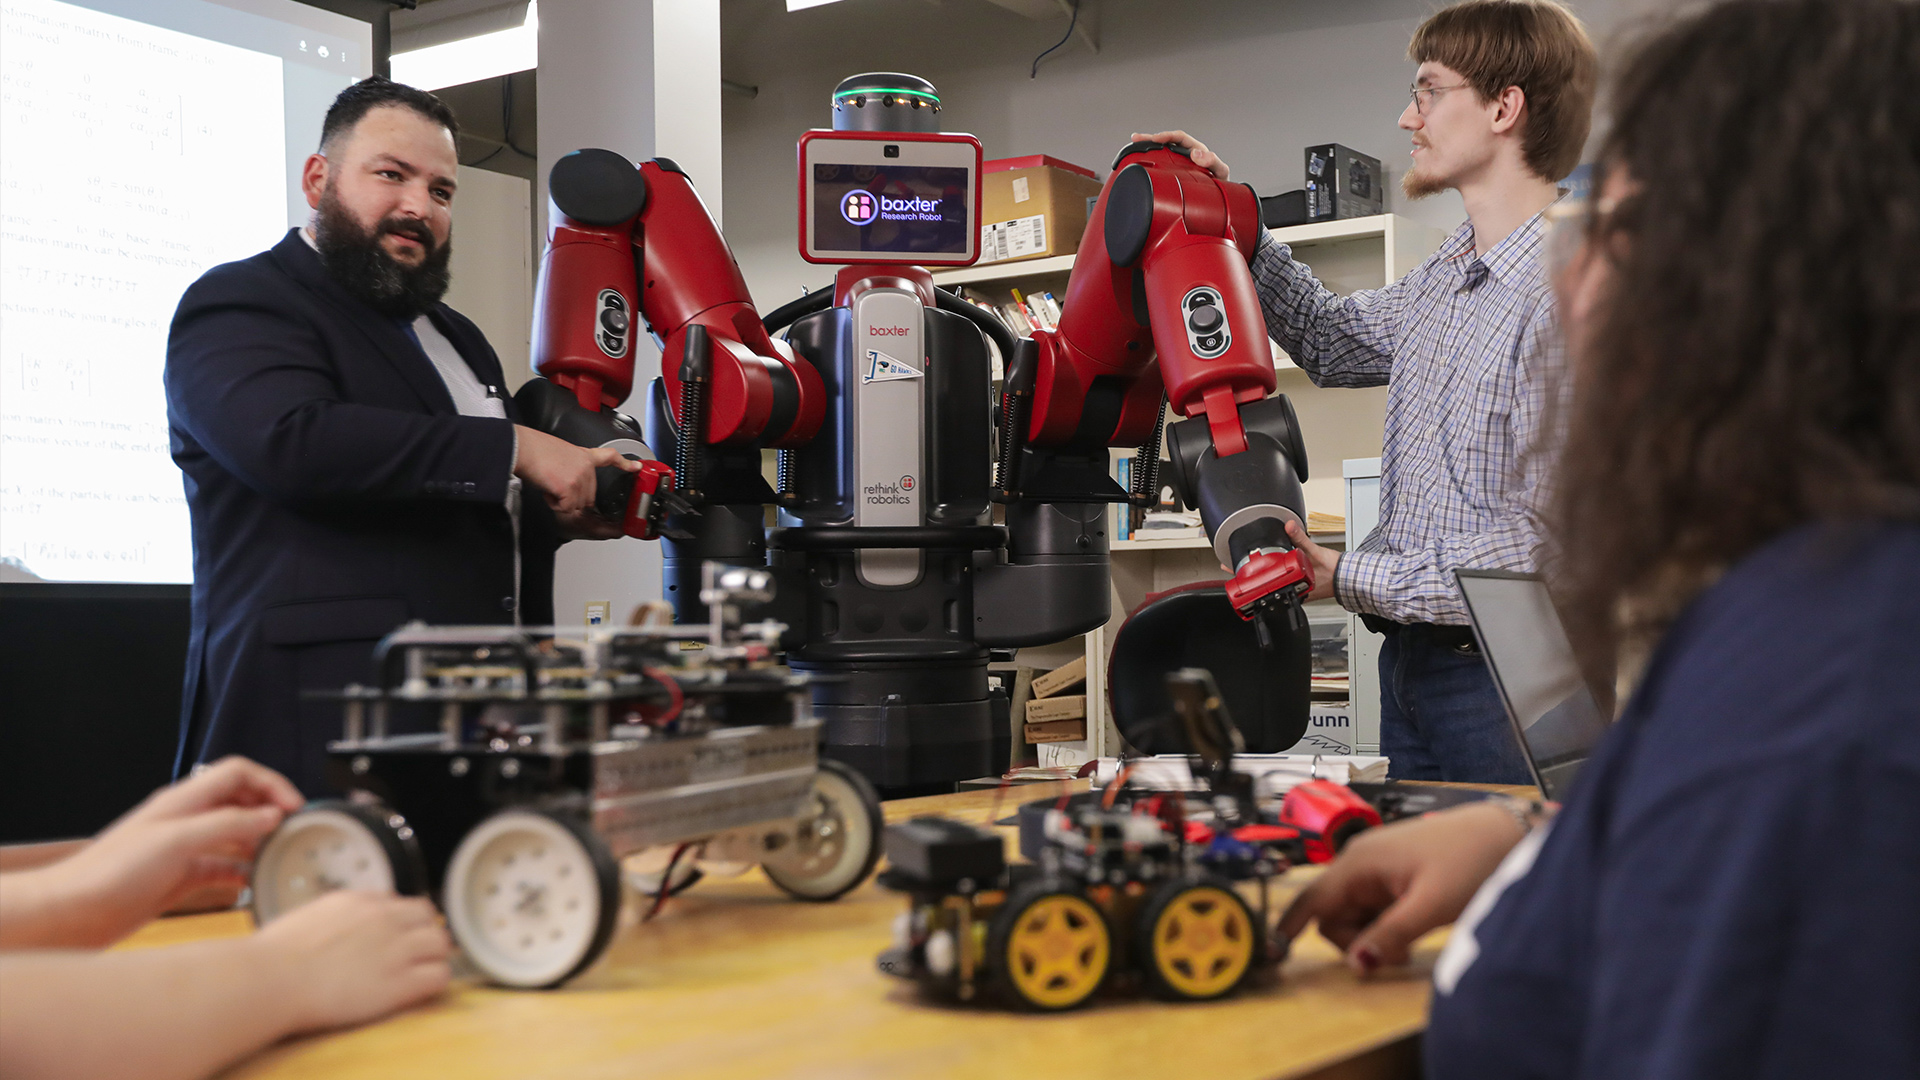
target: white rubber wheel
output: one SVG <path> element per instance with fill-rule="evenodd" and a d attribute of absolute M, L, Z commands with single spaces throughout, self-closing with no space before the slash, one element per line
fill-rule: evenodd
<path fill-rule="evenodd" d="M 447 869 L 442 897 L 450 931 L 473 965 L 492 982 L 515 988 L 546 988 L 565 982 L 596 960 L 610 938 L 619 907 L 618 869 L 603 841 L 584 826 L 540 811 L 507 810 L 486 819 L 460 842 Z"/>
<path fill-rule="evenodd" d="M 310 805 L 285 819 L 257 852 L 251 879 L 251 908 L 257 924 L 262 925 L 331 891 L 342 889 L 374 892 L 416 894 L 422 891 L 423 871 L 406 822 L 383 808 L 328 800 Z"/>
<path fill-rule="evenodd" d="M 859 884 L 875 868 L 880 852 L 883 823 L 878 797 L 864 776 L 838 761 L 822 759 L 810 795 L 785 846 L 762 866 L 773 883 L 799 900 L 832 901 Z"/>

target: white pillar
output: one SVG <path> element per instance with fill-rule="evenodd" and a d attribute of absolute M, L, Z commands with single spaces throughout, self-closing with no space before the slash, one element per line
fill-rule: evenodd
<path fill-rule="evenodd" d="M 721 212 L 720 0 L 541 0 L 539 7 L 538 168 L 535 201 L 543 245 L 547 206 L 546 177 L 557 158 L 582 147 L 605 148 L 640 162 L 660 155 L 674 159 L 686 171 L 717 220 Z M 555 587 L 555 618 L 562 625 L 581 623 L 588 600 L 611 600 L 613 619 L 622 621 L 638 602 L 661 597 L 661 555 L 658 543 L 624 540 L 568 543 L 558 554 Z M 659 357 L 644 334 L 637 341 L 634 393 L 623 410 L 643 420 L 645 387 L 659 374 Z"/>
<path fill-rule="evenodd" d="M 723 225 L 721 193 L 722 155 L 722 92 L 719 0 L 655 0 L 654 68 L 656 101 L 663 104 L 655 109 L 655 148 L 652 155 L 670 157 L 685 170 L 715 220 Z"/>

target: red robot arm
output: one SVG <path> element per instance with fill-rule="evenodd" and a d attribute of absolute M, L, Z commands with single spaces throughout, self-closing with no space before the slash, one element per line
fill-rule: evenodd
<path fill-rule="evenodd" d="M 625 402 L 633 383 L 633 314 L 636 310 L 663 346 L 663 374 L 678 421 L 681 389 L 679 367 L 691 326 L 704 326 L 712 343 L 705 443 L 800 446 L 815 434 L 824 416 L 824 392 L 818 374 L 765 332 L 732 254 L 686 175 L 670 159 L 654 159 L 635 167 L 609 151 L 583 149 L 557 162 L 549 182 L 554 201 L 538 296 L 533 357 L 535 371 L 574 392 L 582 407 L 595 410 Z"/>
<path fill-rule="evenodd" d="M 649 454 L 634 422 L 614 411 L 633 390 L 636 327 L 642 321 L 662 345 L 663 378 L 675 424 L 683 424 L 689 405 L 702 414 L 698 440 L 711 445 L 791 447 L 805 444 L 818 430 L 825 416 L 825 392 L 817 372 L 765 332 L 730 250 L 687 176 L 669 159 L 658 158 L 636 166 L 609 150 L 576 150 L 557 162 L 550 177 L 549 245 L 539 273 L 532 353 L 534 371 L 566 394 L 533 382 L 521 395 L 537 425 L 578 442 L 605 426 L 605 439 L 590 445 L 633 442 Z M 563 414 L 566 396 L 580 409 L 603 418 L 599 428 Z M 690 364 L 698 390 L 690 395 L 682 380 L 682 366 Z M 651 535 L 655 530 L 636 531 L 628 505 L 630 535 Z M 682 474 L 680 488 L 695 478 Z"/>
<path fill-rule="evenodd" d="M 1247 186 L 1221 181 L 1192 163 L 1182 148 L 1142 142 L 1129 147 L 1116 162 L 1079 246 L 1059 329 L 1036 331 L 1026 441 L 1035 446 L 1150 444 L 1156 460 L 1162 393 L 1177 415 L 1197 419 L 1175 443 L 1176 482 L 1188 502 L 1200 509 L 1223 560 L 1235 569 L 1227 595 L 1244 619 L 1281 604 L 1297 619 L 1297 603 L 1313 585 L 1309 563 L 1285 537 L 1284 520 L 1304 512 L 1298 485 L 1307 470 L 1296 424 L 1284 399 L 1268 399 L 1276 385 L 1272 352 L 1248 264 L 1260 229 L 1257 198 Z M 1103 379 L 1118 390 L 1119 406 L 1097 407 L 1095 388 Z"/>

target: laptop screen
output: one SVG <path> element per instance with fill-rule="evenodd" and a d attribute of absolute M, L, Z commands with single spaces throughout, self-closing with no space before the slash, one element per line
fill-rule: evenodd
<path fill-rule="evenodd" d="M 1566 633 L 1542 580 L 1536 575 L 1494 571 L 1459 570 L 1456 575 L 1471 616 L 1475 633 L 1546 798 L 1562 799 L 1579 768 L 1610 725 L 1581 674 Z"/>

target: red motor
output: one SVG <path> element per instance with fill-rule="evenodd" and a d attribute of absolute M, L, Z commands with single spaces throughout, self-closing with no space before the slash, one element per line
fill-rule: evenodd
<path fill-rule="evenodd" d="M 1346 786 L 1325 780 L 1314 780 L 1295 785 L 1284 798 L 1279 814 L 1280 823 L 1299 830 L 1309 860 L 1315 864 L 1330 862 L 1354 835 L 1382 823 L 1378 811 Z"/>

